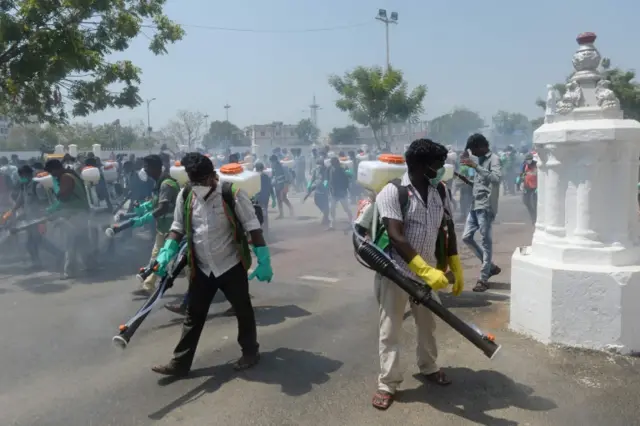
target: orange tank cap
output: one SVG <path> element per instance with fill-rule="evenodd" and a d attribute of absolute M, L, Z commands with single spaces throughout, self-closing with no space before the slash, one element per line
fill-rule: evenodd
<path fill-rule="evenodd" d="M 405 160 L 403 156 L 402 155 L 394 154 L 383 154 L 379 155 L 378 160 L 385 163 L 394 164 L 405 164 Z"/>
<path fill-rule="evenodd" d="M 175 167 L 181 167 L 181 162 L 179 161 L 175 161 L 174 164 Z"/>
<path fill-rule="evenodd" d="M 116 164 L 114 163 L 108 163 L 103 166 L 104 171 L 105 170 L 109 170 L 115 168 Z"/>
<path fill-rule="evenodd" d="M 42 178 L 46 177 L 50 175 L 48 172 L 44 171 L 43 172 L 39 172 L 36 176 L 38 178 Z"/>
<path fill-rule="evenodd" d="M 349 158 L 347 157 L 339 157 L 339 160 L 342 161 L 349 161 Z"/>
<path fill-rule="evenodd" d="M 223 174 L 234 175 L 242 173 L 244 170 L 242 166 L 240 164 L 236 163 L 230 163 L 224 165 L 220 167 L 220 172 Z"/>
<path fill-rule="evenodd" d="M 82 167 L 81 171 L 82 171 L 90 169 L 94 169 L 96 167 L 92 166 L 88 165 L 90 166 L 86 166 Z"/>

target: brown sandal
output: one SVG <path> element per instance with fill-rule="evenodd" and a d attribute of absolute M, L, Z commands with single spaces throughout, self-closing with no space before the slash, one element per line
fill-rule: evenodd
<path fill-rule="evenodd" d="M 380 410 L 387 410 L 393 402 L 394 395 L 387 391 L 378 389 L 373 397 L 372 402 L 373 407 Z"/>
<path fill-rule="evenodd" d="M 423 375 L 427 381 L 428 381 L 437 385 L 442 386 L 447 386 L 451 384 L 452 384 L 452 382 L 445 374 L 442 370 L 440 370 L 436 372 L 431 374 L 425 375 L 427 374 Z"/>

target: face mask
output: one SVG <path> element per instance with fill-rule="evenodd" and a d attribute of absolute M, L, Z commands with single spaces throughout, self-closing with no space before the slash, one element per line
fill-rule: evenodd
<path fill-rule="evenodd" d="M 141 181 L 146 182 L 148 180 L 148 176 L 144 169 L 141 169 L 138 173 L 138 175 Z"/>
<path fill-rule="evenodd" d="M 432 186 L 436 186 L 441 181 L 443 176 L 444 176 L 445 171 L 445 167 L 440 167 L 436 172 L 436 176 L 433 178 L 429 178 L 429 177 L 425 175 L 429 181 L 429 182 Z"/>
<path fill-rule="evenodd" d="M 20 183 L 25 184 L 29 182 L 29 179 L 24 177 L 20 177 L 19 180 Z"/>

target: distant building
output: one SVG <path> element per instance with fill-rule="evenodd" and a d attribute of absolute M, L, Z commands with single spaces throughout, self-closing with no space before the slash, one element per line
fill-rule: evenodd
<path fill-rule="evenodd" d="M 427 122 L 421 122 L 414 123 L 393 123 L 391 126 L 391 144 L 408 143 L 412 141 L 426 136 L 427 132 Z M 358 132 L 359 136 L 358 141 L 360 144 L 375 145 L 375 140 L 373 132 L 370 127 L 359 127 Z M 386 127 L 382 129 L 382 135 L 377 136 L 382 140 L 387 140 L 387 129 Z"/>
<path fill-rule="evenodd" d="M 274 122 L 270 124 L 256 125 L 248 126 L 245 130 L 245 136 L 249 138 L 258 148 L 261 153 L 266 153 L 277 147 L 283 147 L 301 144 L 296 132 L 297 125 L 284 124 L 283 122 Z"/>

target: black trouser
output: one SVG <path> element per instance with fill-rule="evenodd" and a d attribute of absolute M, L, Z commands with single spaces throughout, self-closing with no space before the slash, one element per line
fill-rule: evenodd
<path fill-rule="evenodd" d="M 257 353 L 259 346 L 257 340 L 257 335 L 255 317 L 249 294 L 249 285 L 246 271 L 241 263 L 239 263 L 219 277 L 207 276 L 198 268 L 196 268 L 195 275 L 189 284 L 187 309 L 180 340 L 175 349 L 172 363 L 177 367 L 187 369 L 191 367 L 202 330 L 206 321 L 209 308 L 218 289 L 222 290 L 225 296 L 235 311 L 238 323 L 238 341 L 244 355 L 252 355 Z"/>
<path fill-rule="evenodd" d="M 536 189 L 532 189 L 524 188 L 523 191 L 523 202 L 529 214 L 533 224 L 537 223 L 536 222 L 537 216 L 537 194 Z"/>

